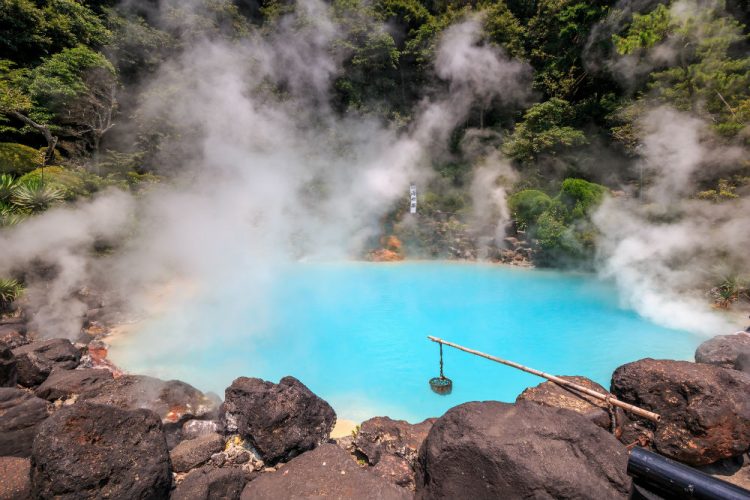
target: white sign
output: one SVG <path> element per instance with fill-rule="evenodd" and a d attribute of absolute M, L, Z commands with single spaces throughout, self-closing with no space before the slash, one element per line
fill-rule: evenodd
<path fill-rule="evenodd" d="M 416 185 L 412 184 L 410 187 L 410 211 L 411 215 L 416 213 L 417 205 L 417 194 Z"/>

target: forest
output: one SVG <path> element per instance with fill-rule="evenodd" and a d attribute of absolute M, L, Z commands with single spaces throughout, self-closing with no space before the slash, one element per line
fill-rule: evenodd
<path fill-rule="evenodd" d="M 378 238 L 395 237 L 393 248 L 409 257 L 498 259 L 508 235 L 528 242 L 530 261 L 541 267 L 595 269 L 613 255 L 600 206 L 610 199 L 636 204 L 640 220 L 656 225 L 688 220 L 727 220 L 726 213 L 746 215 L 750 190 L 750 54 L 748 47 L 749 4 L 746 0 L 606 1 L 551 0 L 463 1 L 441 0 L 330 0 L 298 3 L 286 0 L 150 0 L 117 2 L 104 0 L 0 0 L 0 234 L 54 207 L 73 205 L 114 187 L 138 198 L 161 185 L 176 182 L 194 150 L 175 147 L 190 131 L 170 117 L 149 111 L 152 102 L 171 99 L 173 87 L 154 83 L 156 76 L 201 40 L 228 47 L 263 38 L 283 47 L 288 34 L 309 29 L 306 18 L 322 11 L 333 27 L 320 43 L 335 63 L 324 93 L 315 92 L 314 74 L 301 83 L 290 78 L 265 79 L 252 90 L 267 102 L 286 103 L 305 95 L 305 109 L 321 109 L 340 120 L 367 120 L 396 133 L 413 129 L 427 98 L 452 92 L 458 82 L 475 82 L 475 75 L 447 79 L 436 63 L 438 47 L 454 26 L 469 20 L 480 26 L 476 47 L 490 47 L 515 65 L 514 82 L 498 81 L 491 91 L 475 93 L 468 110 L 428 162 L 432 174 L 419 184 L 419 227 L 407 223 L 408 191 L 378 216 L 379 233 L 358 251 L 362 255 L 382 245 Z M 698 286 L 721 308 L 748 295 L 747 245 L 734 242 L 729 250 L 705 241 L 699 253 L 723 264 L 702 274 Z M 24 275 L 0 277 L 0 304 L 9 305 L 23 290 Z M 659 162 L 685 164 L 683 184 L 664 188 Z M 693 125 L 688 134 L 657 142 L 653 129 Z M 487 207 L 476 202 L 476 191 L 500 189 L 503 202 Z M 681 249 L 664 258 L 668 267 L 691 266 L 692 257 Z M 501 166 L 497 174 L 482 180 L 477 169 L 491 158 Z M 659 156 L 672 140 L 686 146 Z M 312 181 L 306 194 L 324 192 L 326 188 Z M 105 242 L 90 251 L 104 253 L 115 251 Z M 653 110 L 669 110 L 655 118 Z"/>

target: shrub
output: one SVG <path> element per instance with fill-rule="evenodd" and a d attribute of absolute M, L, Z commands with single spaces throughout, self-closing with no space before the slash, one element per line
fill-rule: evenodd
<path fill-rule="evenodd" d="M 7 174 L 0 174 L 0 204 L 6 204 L 10 203 L 11 198 L 13 190 L 17 184 L 15 180 L 11 175 Z"/>
<path fill-rule="evenodd" d="M 34 213 L 44 211 L 54 204 L 64 199 L 64 193 L 59 189 L 51 185 L 44 183 L 37 179 L 30 179 L 24 182 L 21 182 L 14 188 L 12 198 L 12 204 L 24 210 Z"/>
<path fill-rule="evenodd" d="M 535 224 L 540 215 L 552 206 L 552 199 L 545 193 L 541 191 L 532 189 L 527 189 L 514 194 L 509 198 L 508 203 L 513 217 L 516 222 L 519 229 L 524 230 Z"/>
<path fill-rule="evenodd" d="M 591 209 L 596 207 L 602 200 L 608 189 L 604 186 L 586 181 L 581 179 L 570 178 L 563 181 L 560 192 L 557 198 L 563 203 L 568 210 L 570 215 L 570 219 L 580 219 L 586 217 L 589 213 Z"/>
<path fill-rule="evenodd" d="M 64 199 L 71 200 L 89 193 L 84 181 L 78 172 L 58 166 L 52 166 L 36 169 L 26 174 L 18 180 L 20 184 L 36 183 L 42 183 L 61 191 Z"/>
<path fill-rule="evenodd" d="M 43 161 L 44 154 L 33 148 L 21 144 L 11 143 L 0 143 L 0 174 L 4 173 L 19 176 L 23 175 L 41 166 Z"/>
<path fill-rule="evenodd" d="M 22 285 L 17 281 L 13 279 L 0 278 L 0 312 L 4 312 L 8 310 L 9 306 L 18 298 L 19 298 L 23 291 Z"/>

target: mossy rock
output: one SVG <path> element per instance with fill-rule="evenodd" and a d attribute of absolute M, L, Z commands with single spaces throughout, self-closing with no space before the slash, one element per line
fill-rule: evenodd
<path fill-rule="evenodd" d="M 0 143 L 0 173 L 10 174 L 16 176 L 20 176 L 40 167 L 43 162 L 44 154 L 38 150 L 18 143 Z"/>

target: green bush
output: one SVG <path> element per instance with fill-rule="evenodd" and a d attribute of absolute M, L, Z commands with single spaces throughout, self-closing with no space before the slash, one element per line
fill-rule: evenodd
<path fill-rule="evenodd" d="M 100 189 L 103 184 L 103 180 L 97 176 L 81 170 L 75 170 L 57 166 L 49 166 L 51 167 L 39 168 L 28 173 L 19 179 L 19 183 L 38 182 L 44 181 L 44 184 L 59 190 L 62 194 L 64 199 L 68 200 L 72 200 L 82 196 L 86 196 Z"/>
<path fill-rule="evenodd" d="M 540 215 L 550 208 L 552 204 L 552 199 L 545 193 L 541 191 L 532 189 L 527 189 L 514 194 L 509 198 L 508 203 L 513 217 L 516 222 L 519 229 L 524 230 L 535 224 Z"/>
<path fill-rule="evenodd" d="M 44 211 L 64 199 L 64 193 L 59 189 L 50 184 L 41 181 L 41 179 L 30 179 L 22 181 L 14 188 L 11 203 L 22 210 L 32 213 L 36 213 Z"/>
<path fill-rule="evenodd" d="M 18 176 L 23 175 L 41 166 L 43 161 L 43 153 L 33 148 L 21 144 L 13 143 L 0 143 L 0 173 L 10 174 Z"/>
<path fill-rule="evenodd" d="M 558 198 L 569 211 L 569 216 L 571 220 L 580 219 L 586 217 L 592 209 L 599 205 L 607 191 L 607 187 L 580 179 L 569 178 L 563 181 Z"/>
<path fill-rule="evenodd" d="M 0 278 L 0 312 L 4 312 L 8 310 L 9 306 L 23 293 L 23 287 L 19 282 L 13 279 Z"/>

